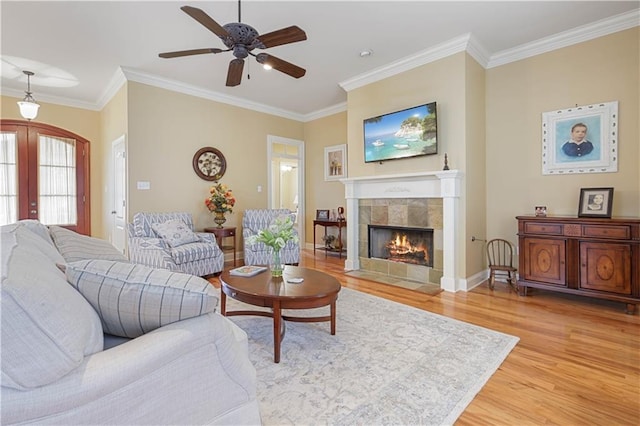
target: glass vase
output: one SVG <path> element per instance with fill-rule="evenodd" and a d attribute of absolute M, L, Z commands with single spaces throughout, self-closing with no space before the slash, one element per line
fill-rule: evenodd
<path fill-rule="evenodd" d="M 271 248 L 270 251 L 269 263 L 269 267 L 272 277 L 282 277 L 283 275 L 285 264 L 282 262 L 281 249 Z"/>
<path fill-rule="evenodd" d="M 218 228 L 223 228 L 223 224 L 226 222 L 226 218 L 223 211 L 217 211 L 213 212 L 215 213 L 214 221 L 217 225 Z"/>

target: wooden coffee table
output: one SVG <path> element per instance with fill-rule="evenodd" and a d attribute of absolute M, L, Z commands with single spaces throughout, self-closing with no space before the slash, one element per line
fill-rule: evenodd
<path fill-rule="evenodd" d="M 336 302 L 341 286 L 337 279 L 321 271 L 286 265 L 283 277 L 273 278 L 268 270 L 251 277 L 231 276 L 228 271 L 224 271 L 219 277 L 221 285 L 221 312 L 223 316 L 252 315 L 264 316 L 273 318 L 274 342 L 274 362 L 279 364 L 281 343 L 285 333 L 285 321 L 300 322 L 325 322 L 330 321 L 331 335 L 335 335 L 336 313 Z M 308 309 L 321 307 L 330 305 L 330 315 L 317 317 L 295 317 L 282 315 L 282 309 Z M 254 306 L 271 308 L 271 311 L 243 310 L 226 312 L 226 296 Z M 301 283 L 291 283 L 286 280 L 299 277 L 305 280 Z"/>

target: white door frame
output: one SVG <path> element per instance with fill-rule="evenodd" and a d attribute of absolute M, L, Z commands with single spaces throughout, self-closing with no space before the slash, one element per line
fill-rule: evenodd
<path fill-rule="evenodd" d="M 298 227 L 298 232 L 300 240 L 300 247 L 304 247 L 305 243 L 305 158 L 304 141 L 271 135 L 267 135 L 267 152 L 268 156 L 267 160 L 268 170 L 267 169 L 268 178 L 267 193 L 269 208 L 280 208 L 274 205 L 273 194 L 274 189 L 272 179 L 272 164 L 274 158 L 297 159 L 299 168 L 298 177 L 298 213 L 297 217 Z M 273 147 L 275 143 L 296 146 L 298 154 L 297 156 L 293 156 L 274 154 Z"/>
<path fill-rule="evenodd" d="M 127 170 L 126 139 L 124 134 L 112 142 L 111 157 L 111 177 L 110 182 L 111 204 L 109 212 L 109 216 L 110 230 L 109 234 L 111 243 L 126 255 L 128 250 L 127 243 L 127 209 L 128 205 L 127 186 Z M 118 169 L 122 170 L 122 176 L 118 176 Z"/>

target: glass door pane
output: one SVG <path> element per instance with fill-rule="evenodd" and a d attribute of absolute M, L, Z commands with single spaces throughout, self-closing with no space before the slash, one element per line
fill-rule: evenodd
<path fill-rule="evenodd" d="M 17 134 L 14 132 L 2 132 L 0 135 L 0 225 L 16 222 L 18 217 L 17 174 L 18 170 L 17 157 Z"/>
<path fill-rule="evenodd" d="M 76 141 L 72 139 L 42 135 L 38 134 L 38 177 L 39 218 L 42 223 L 48 225 L 77 225 L 76 156 Z"/>

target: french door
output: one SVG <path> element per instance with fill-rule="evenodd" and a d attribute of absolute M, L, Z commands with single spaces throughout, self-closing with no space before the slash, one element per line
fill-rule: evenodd
<path fill-rule="evenodd" d="M 58 225 L 86 235 L 90 235 L 89 158 L 89 141 L 69 131 L 45 124 L 18 120 L 0 120 L 0 224 L 10 223 L 23 219 L 36 219 L 47 225 Z"/>

